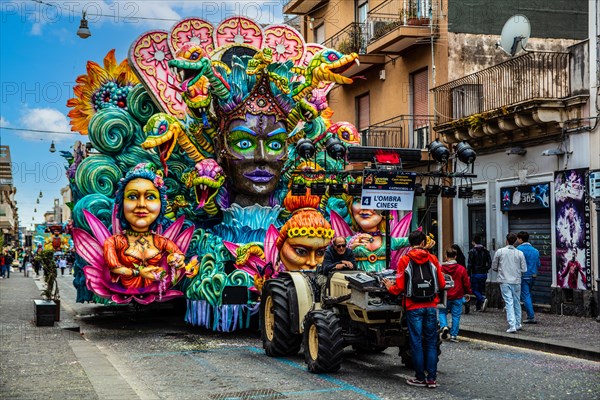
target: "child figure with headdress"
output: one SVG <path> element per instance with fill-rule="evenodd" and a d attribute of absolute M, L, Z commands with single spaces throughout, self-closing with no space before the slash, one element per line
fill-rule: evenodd
<path fill-rule="evenodd" d="M 312 195 L 308 191 L 305 196 L 292 196 L 288 194 L 284 201 L 284 206 L 292 212 L 292 216 L 281 228 L 276 244 L 279 254 L 279 258 L 285 270 L 315 270 L 323 261 L 327 247 L 334 236 L 334 232 L 330 224 L 317 209 L 321 197 Z"/>

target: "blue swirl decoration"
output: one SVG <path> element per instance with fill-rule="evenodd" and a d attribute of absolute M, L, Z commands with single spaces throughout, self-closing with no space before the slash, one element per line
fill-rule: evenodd
<path fill-rule="evenodd" d="M 112 197 L 116 190 L 118 181 L 123 177 L 123 174 L 114 161 L 112 157 L 100 154 L 95 154 L 84 159 L 77 169 L 76 174 L 76 181 L 81 192 L 85 195 L 97 193 Z"/>
<path fill-rule="evenodd" d="M 112 212 L 114 204 L 114 200 L 102 194 L 91 194 L 84 197 L 77 202 L 73 208 L 72 217 L 74 226 L 85 230 L 91 234 L 91 231 L 82 211 L 86 210 L 94 215 L 99 219 L 100 219 L 105 226 L 110 227 Z"/>
<path fill-rule="evenodd" d="M 153 115 L 159 112 L 159 110 L 153 102 L 151 98 L 142 84 L 138 84 L 128 93 L 127 100 L 128 109 L 132 116 L 143 126 L 149 119 Z"/>
<path fill-rule="evenodd" d="M 141 144 L 144 140 L 144 136 L 140 124 L 127 112 L 119 108 L 108 108 L 99 111 L 93 116 L 89 124 L 89 138 L 95 148 L 102 153 L 107 154 L 118 154 L 122 152 L 124 148 L 132 143 Z"/>

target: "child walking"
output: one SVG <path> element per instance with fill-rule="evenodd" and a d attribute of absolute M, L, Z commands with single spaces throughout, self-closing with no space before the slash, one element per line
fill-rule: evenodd
<path fill-rule="evenodd" d="M 447 308 L 439 310 L 439 319 L 442 332 L 442 339 L 447 339 L 450 333 L 450 341 L 454 342 L 458 342 L 457 336 L 458 336 L 460 321 L 464 300 L 464 295 L 472 293 L 469 278 L 465 266 L 458 264 L 456 260 L 457 254 L 456 250 L 452 248 L 447 248 L 446 253 L 447 261 L 442 264 L 442 272 L 451 276 L 454 281 L 454 287 L 449 289 L 447 293 Z M 452 317 L 452 325 L 450 329 L 448 326 L 447 317 L 447 313 L 451 313 Z"/>

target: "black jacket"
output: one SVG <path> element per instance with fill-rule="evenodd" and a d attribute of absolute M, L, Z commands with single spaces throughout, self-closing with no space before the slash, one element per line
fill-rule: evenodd
<path fill-rule="evenodd" d="M 353 252 L 350 248 L 346 248 L 345 253 L 341 255 L 338 254 L 334 247 L 331 244 L 326 250 L 324 258 L 323 265 L 319 272 L 320 274 L 328 275 L 335 266 L 337 264 L 344 260 L 350 261 L 355 270 L 357 266 L 355 257 Z"/>
<path fill-rule="evenodd" d="M 491 258 L 490 253 L 485 247 L 481 246 L 477 246 L 469 250 L 468 257 L 468 263 L 467 268 L 469 275 L 476 274 L 487 274 L 491 266 Z"/>

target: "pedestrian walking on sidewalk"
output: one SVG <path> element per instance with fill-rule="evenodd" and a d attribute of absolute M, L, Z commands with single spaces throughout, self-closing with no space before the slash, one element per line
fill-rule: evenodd
<path fill-rule="evenodd" d="M 536 324 L 531 291 L 535 283 L 538 269 L 540 266 L 540 262 L 539 251 L 529 243 L 529 233 L 525 231 L 522 231 L 517 234 L 517 241 L 519 244 L 517 249 L 523 252 L 527 266 L 526 272 L 522 275 L 521 284 L 521 298 L 528 318 L 522 322 L 526 324 Z"/>
<path fill-rule="evenodd" d="M 61 271 L 61 276 L 64 276 L 64 273 L 67 266 L 67 262 L 64 256 L 61 256 L 58 262 L 58 265 Z"/>
<path fill-rule="evenodd" d="M 492 270 L 497 271 L 502 295 L 506 308 L 507 319 L 509 326 L 507 333 L 514 333 L 522 328 L 521 321 L 521 307 L 520 303 L 521 285 L 521 279 L 522 275 L 527 269 L 525 258 L 522 252 L 513 247 L 517 240 L 517 235 L 510 233 L 506 237 L 506 246 L 498 250 L 495 254 L 492 263 Z"/>
<path fill-rule="evenodd" d="M 456 261 L 457 253 L 453 247 L 446 250 L 446 256 L 447 260 L 442 265 L 442 272 L 451 276 L 454 282 L 454 287 L 450 288 L 447 293 L 447 305 L 445 309 L 439 309 L 439 320 L 442 333 L 442 339 L 447 339 L 450 333 L 450 341 L 454 342 L 458 342 L 457 336 L 458 336 L 461 315 L 464 302 L 464 296 L 471 293 L 471 288 L 469 278 L 465 267 Z M 447 313 L 451 313 L 452 317 L 452 325 L 450 329 L 448 326 L 447 317 Z"/>
<path fill-rule="evenodd" d="M 438 259 L 425 248 L 427 237 L 423 231 L 414 231 L 409 234 L 408 239 L 411 248 L 408 253 L 399 259 L 395 283 L 388 279 L 381 280 L 389 292 L 395 295 L 405 292 L 404 305 L 406 312 L 409 335 L 409 343 L 415 371 L 415 378 L 406 380 L 407 385 L 432 388 L 437 387 L 437 371 L 438 355 L 437 351 L 438 333 L 437 307 L 440 288 L 444 288 L 446 284 Z"/>
<path fill-rule="evenodd" d="M 3 256 L 2 277 L 5 278 L 10 278 L 10 274 L 12 266 L 13 258 L 9 251 L 5 251 Z"/>
<path fill-rule="evenodd" d="M 490 253 L 482 244 L 482 240 L 481 236 L 474 236 L 472 242 L 473 248 L 468 252 L 467 270 L 469 274 L 473 293 L 476 297 L 476 311 L 486 311 L 488 300 L 485 296 L 486 283 L 489 270 L 491 266 L 491 258 Z"/>

